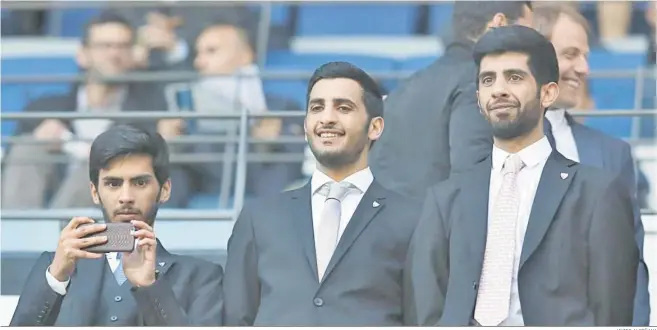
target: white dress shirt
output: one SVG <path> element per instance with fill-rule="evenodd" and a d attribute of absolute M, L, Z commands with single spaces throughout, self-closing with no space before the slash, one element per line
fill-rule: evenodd
<path fill-rule="evenodd" d="M 554 137 L 557 151 L 567 158 L 576 162 L 580 162 L 577 146 L 570 126 L 566 118 L 566 109 L 559 109 L 557 110 L 548 110 L 545 115 L 552 127 L 552 133 Z"/>
<path fill-rule="evenodd" d="M 518 291 L 518 269 L 524 238 L 528 223 L 536 191 L 541 177 L 542 171 L 552 150 L 548 138 L 544 137 L 542 139 L 527 147 L 517 153 L 526 166 L 518 173 L 517 179 L 517 183 L 519 198 L 519 206 L 517 222 L 516 243 L 509 312 L 509 316 L 500 326 L 522 326 L 524 324 Z M 502 181 L 502 168 L 506 159 L 510 154 L 494 146 L 492 153 L 492 166 L 489 195 L 489 217 L 493 214 L 495 199 L 501 187 Z"/>
<path fill-rule="evenodd" d="M 338 240 L 339 240 L 355 211 L 365 193 L 373 181 L 373 175 L 369 167 L 368 167 L 347 177 L 342 181 L 352 183 L 358 190 L 351 191 L 344 199 L 341 203 L 341 211 L 340 224 L 338 234 Z M 336 182 L 325 174 L 318 170 L 313 173 L 311 180 L 311 194 L 314 237 L 317 238 L 320 234 L 318 230 L 326 197 L 319 193 L 320 188 L 325 184 L 329 182 Z"/>
<path fill-rule="evenodd" d="M 58 281 L 54 276 L 50 274 L 49 269 L 46 269 L 46 278 L 47 282 L 53 291 L 61 295 L 65 295 L 67 293 L 67 289 L 71 279 L 69 279 L 63 282 Z M 120 261 L 117 257 L 117 252 L 106 253 L 106 258 L 112 272 L 114 272 L 118 266 Z"/>

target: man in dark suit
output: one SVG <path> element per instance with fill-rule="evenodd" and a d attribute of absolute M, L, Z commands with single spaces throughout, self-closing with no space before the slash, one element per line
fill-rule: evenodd
<path fill-rule="evenodd" d="M 84 176 L 91 141 L 110 126 L 121 122 L 101 119 L 83 120 L 46 119 L 37 121 L 21 121 L 16 135 L 40 140 L 42 143 L 18 143 L 11 146 L 3 170 L 2 195 L 2 208 L 31 209 L 47 207 L 47 193 L 53 192 L 50 204 L 53 208 L 92 207 L 93 203 L 88 192 L 88 179 Z M 128 22 L 120 16 L 106 14 L 94 18 L 87 25 L 76 60 L 87 76 L 84 83 L 74 85 L 68 94 L 43 97 L 29 104 L 24 111 L 31 112 L 43 112 L 58 111 L 107 113 L 123 111 L 162 111 L 167 108 L 163 94 L 156 84 L 110 83 L 102 81 L 99 77 L 118 77 L 133 70 L 132 49 L 134 33 Z M 66 156 L 70 161 L 68 170 L 60 168 L 59 164 L 43 159 L 54 154 Z M 142 126 L 155 130 L 156 126 L 155 120 L 130 120 L 134 125 L 137 121 Z"/>
<path fill-rule="evenodd" d="M 152 229 L 159 205 L 167 201 L 171 190 L 169 178 L 169 157 L 166 143 L 160 135 L 129 126 L 119 126 L 100 134 L 91 146 L 89 172 L 92 200 L 102 208 L 106 223 L 129 222 L 135 227 L 136 247 L 132 253 L 90 253 L 83 248 L 107 241 L 103 235 L 85 240 L 84 235 L 103 231 L 107 226 L 86 217 L 74 217 L 62 232 L 56 252 L 43 252 L 29 275 L 10 324 L 24 326 L 179 326 L 195 325 L 217 326 L 222 324 L 221 311 L 223 304 L 221 285 L 223 271 L 219 265 L 189 257 L 168 253 L 156 238 Z M 80 227 L 83 223 L 91 226 Z"/>
<path fill-rule="evenodd" d="M 453 177 L 430 190 L 409 250 L 404 293 L 413 322 L 423 325 L 480 325 L 575 326 L 631 326 L 639 256 L 634 236 L 632 199 L 621 178 L 601 170 L 576 163 L 553 150 L 543 132 L 544 111 L 559 97 L 559 68 L 554 48 L 549 41 L 533 29 L 519 26 L 509 26 L 492 30 L 482 37 L 474 47 L 474 57 L 478 72 L 478 98 L 482 113 L 491 124 L 494 140 L 493 152 L 469 171 Z"/>
<path fill-rule="evenodd" d="M 318 164 L 310 182 L 301 188 L 258 199 L 245 206 L 236 223 L 228 245 L 228 254 L 223 288 L 226 299 L 224 319 L 227 325 L 292 326 L 374 326 L 399 325 L 403 323 L 402 296 L 402 272 L 408 244 L 419 215 L 419 204 L 381 186 L 373 176 L 368 166 L 369 147 L 380 137 L 384 127 L 382 97 L 375 82 L 362 70 L 346 62 L 332 62 L 319 67 L 311 78 L 308 87 L 308 105 L 304 125 L 308 142 Z"/>
<path fill-rule="evenodd" d="M 427 188 L 449 177 L 450 173 L 465 170 L 490 151 L 492 143 L 490 129 L 483 118 L 478 114 L 475 93 L 474 79 L 476 72 L 471 59 L 473 44 L 487 29 L 512 24 L 531 26 L 532 22 L 531 4 L 527 1 L 457 1 L 454 5 L 454 13 L 452 19 L 454 39 L 447 47 L 443 56 L 428 67 L 416 73 L 388 95 L 385 101 L 386 133 L 372 150 L 371 163 L 373 172 L 386 188 L 420 198 L 424 197 Z"/>
<path fill-rule="evenodd" d="M 643 258 L 644 229 L 641 219 L 637 191 L 638 182 L 631 147 L 627 142 L 610 136 L 577 122 L 565 110 L 575 108 L 581 96 L 581 90 L 586 82 L 589 72 L 588 60 L 589 46 L 588 37 L 590 30 L 588 22 L 577 10 L 559 3 L 548 3 L 536 5 L 534 22 L 536 30 L 550 40 L 556 50 L 560 73 L 559 85 L 560 89 L 559 97 L 546 113 L 546 134 L 553 144 L 554 148 L 567 158 L 582 164 L 604 169 L 620 177 L 629 189 L 635 205 L 634 219 L 635 229 L 635 236 L 641 256 L 638 272 L 637 289 L 634 306 L 634 326 L 648 325 L 650 320 L 650 303 L 648 287 L 648 270 Z"/>

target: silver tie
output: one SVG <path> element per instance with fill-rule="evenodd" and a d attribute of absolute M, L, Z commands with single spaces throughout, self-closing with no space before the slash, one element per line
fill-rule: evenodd
<path fill-rule="evenodd" d="M 118 254 L 117 252 L 117 260 L 119 260 L 119 264 L 116 269 L 115 268 L 114 275 L 116 280 L 119 285 L 122 285 L 127 279 L 124 273 L 122 263 L 123 265 L 122 259 L 120 251 Z"/>
<path fill-rule="evenodd" d="M 502 172 L 503 178 L 501 187 L 497 196 L 491 216 L 488 222 L 488 229 L 484 259 L 475 309 L 475 319 L 483 326 L 497 326 L 508 317 L 516 246 L 516 228 L 519 205 L 519 195 L 517 189 L 517 175 L 524 166 L 524 164 L 518 155 L 511 155 L 505 161 Z"/>
<path fill-rule="evenodd" d="M 318 193 L 327 196 L 325 202 L 319 223 L 318 236 L 315 240 L 317 261 L 318 277 L 321 281 L 338 242 L 341 214 L 341 202 L 349 193 L 354 186 L 350 183 L 346 182 L 333 182 L 325 184 Z"/>

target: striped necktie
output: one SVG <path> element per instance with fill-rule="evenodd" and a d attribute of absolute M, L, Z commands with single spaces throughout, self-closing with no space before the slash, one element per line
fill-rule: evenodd
<path fill-rule="evenodd" d="M 115 269 L 114 274 L 116 280 L 119 285 L 122 285 L 127 279 L 124 273 L 122 263 L 122 253 L 118 252 L 117 255 L 117 259 L 119 263 L 118 267 Z"/>

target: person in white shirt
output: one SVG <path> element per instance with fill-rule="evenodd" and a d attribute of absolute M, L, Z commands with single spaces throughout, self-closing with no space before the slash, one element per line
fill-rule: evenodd
<path fill-rule="evenodd" d="M 621 177 L 634 198 L 635 209 L 634 213 L 635 239 L 640 250 L 641 258 L 637 274 L 638 278 L 634 307 L 634 326 L 648 326 L 650 319 L 650 300 L 648 286 L 648 270 L 643 258 L 644 230 L 640 215 L 639 203 L 637 193 L 638 178 L 630 144 L 619 138 L 612 137 L 578 122 L 566 111 L 575 108 L 583 96 L 581 92 L 585 87 L 589 72 L 588 58 L 589 50 L 588 37 L 590 30 L 588 22 L 577 10 L 559 3 L 543 4 L 537 2 L 534 12 L 535 28 L 554 44 L 558 60 L 560 76 L 559 82 L 560 92 L 558 98 L 545 114 L 548 121 L 546 128 L 547 134 L 552 136 L 557 150 L 567 158 L 585 165 L 601 168 Z"/>
<path fill-rule="evenodd" d="M 403 267 L 409 240 L 419 216 L 419 203 L 382 187 L 373 176 L 368 165 L 368 155 L 371 147 L 384 131 L 382 96 L 376 82 L 362 70 L 347 62 L 330 62 L 317 69 L 308 83 L 307 110 L 304 125 L 307 141 L 317 162 L 311 178 L 303 187 L 274 195 L 258 198 L 243 207 L 229 242 L 224 287 L 226 325 L 291 326 L 391 326 L 405 324 L 406 314 L 403 309 L 402 292 Z"/>
<path fill-rule="evenodd" d="M 633 303 L 639 254 L 634 238 L 632 198 L 620 178 L 598 169 L 576 163 L 552 149 L 543 130 L 544 111 L 559 97 L 559 70 L 556 53 L 551 43 L 534 29 L 520 26 L 508 26 L 490 30 L 478 41 L 473 52 L 478 74 L 477 95 L 481 112 L 491 125 L 494 141 L 492 153 L 480 161 L 472 170 L 451 178 L 431 189 L 426 199 L 423 213 L 411 243 L 406 272 L 404 292 L 419 325 L 463 326 L 468 325 L 499 326 L 627 326 L 632 324 Z"/>
<path fill-rule="evenodd" d="M 88 173 L 92 199 L 103 209 L 104 223 L 84 216 L 73 218 L 62 231 L 55 252 L 44 252 L 37 261 L 29 275 L 10 324 L 14 326 L 186 326 L 193 325 L 218 326 L 222 324 L 222 307 L 221 282 L 224 270 L 219 265 L 189 257 L 169 253 L 156 237 L 153 228 L 159 206 L 168 200 L 171 190 L 169 175 L 169 156 L 166 143 L 160 135 L 131 126 L 120 125 L 109 129 L 98 136 L 91 145 Z M 106 237 L 102 235 L 92 238 L 84 238 L 89 234 L 103 232 L 107 223 L 130 222 L 135 228 L 135 249 L 131 252 L 101 254 L 85 251 L 86 247 L 106 242 Z"/>

